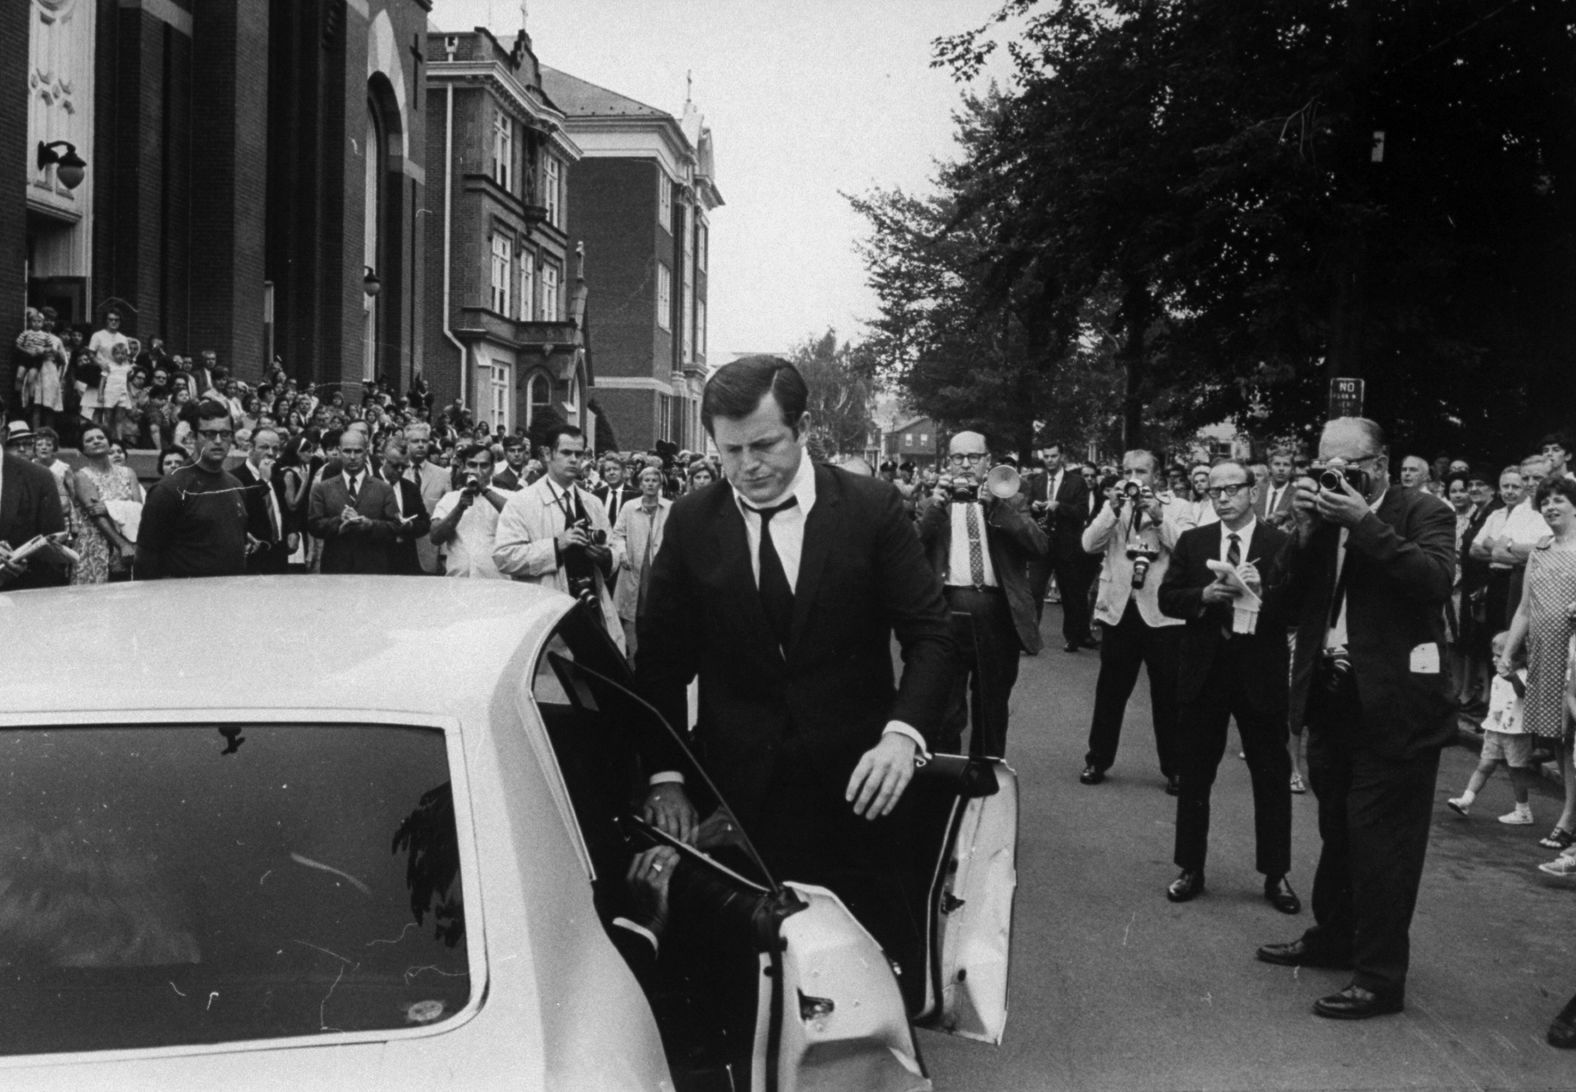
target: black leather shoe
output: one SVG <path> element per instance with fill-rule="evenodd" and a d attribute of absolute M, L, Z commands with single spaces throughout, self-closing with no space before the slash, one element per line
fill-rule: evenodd
<path fill-rule="evenodd" d="M 1092 638 L 1088 638 L 1080 642 L 1082 648 L 1094 650 L 1099 650 L 1100 646 L 1100 642 Z"/>
<path fill-rule="evenodd" d="M 1402 1011 L 1404 1006 L 1401 996 L 1386 996 L 1353 984 L 1339 992 L 1317 1000 L 1313 1007 L 1314 1015 L 1334 1019 L 1359 1020 Z"/>
<path fill-rule="evenodd" d="M 1562 1049 L 1576 1048 L 1576 996 L 1573 996 L 1549 1026 L 1546 1037 L 1549 1044 Z"/>
<path fill-rule="evenodd" d="M 1291 942 L 1265 945 L 1257 949 L 1256 956 L 1259 960 L 1268 963 L 1287 966 L 1300 966 L 1342 969 L 1351 969 L 1351 960 L 1349 955 L 1309 945 L 1304 937 Z"/>
<path fill-rule="evenodd" d="M 1174 797 L 1179 795 L 1180 789 L 1180 780 L 1179 775 L 1172 775 L 1167 778 L 1165 789 L 1166 794 Z"/>
<path fill-rule="evenodd" d="M 1104 771 L 1092 764 L 1087 764 L 1081 773 L 1079 779 L 1082 784 L 1089 785 L 1099 785 L 1105 778 Z"/>
<path fill-rule="evenodd" d="M 1068 653 L 1075 653 L 1079 651 L 1080 646 L 1074 642 L 1069 642 L 1064 645 L 1064 651 Z"/>
<path fill-rule="evenodd" d="M 1169 901 L 1177 903 L 1190 901 L 1204 891 L 1204 872 L 1185 869 L 1166 889 L 1166 895 Z"/>
<path fill-rule="evenodd" d="M 1301 908 L 1300 899 L 1290 887 L 1284 876 L 1267 878 L 1264 885 L 1264 897 L 1276 910 L 1289 915 L 1299 913 Z"/>

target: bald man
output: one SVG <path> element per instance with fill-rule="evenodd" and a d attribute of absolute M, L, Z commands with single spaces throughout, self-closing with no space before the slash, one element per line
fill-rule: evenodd
<path fill-rule="evenodd" d="M 958 665 L 939 744 L 943 751 L 959 751 L 964 724 L 972 719 L 971 753 L 1003 756 L 1010 694 L 1018 674 L 1020 652 L 1037 653 L 1042 647 L 1034 601 L 1026 572 L 1030 561 L 1045 556 L 1048 538 L 1030 514 L 1027 499 L 1019 492 L 1005 498 L 995 497 L 984 485 L 990 462 L 984 435 L 969 430 L 953 437 L 948 447 L 952 478 L 952 503 L 931 505 L 920 519 L 919 533 L 928 558 L 942 582 L 952 624 Z"/>

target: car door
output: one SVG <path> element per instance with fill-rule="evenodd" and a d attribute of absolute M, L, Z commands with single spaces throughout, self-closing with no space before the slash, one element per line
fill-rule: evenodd
<path fill-rule="evenodd" d="M 1017 832 L 1018 796 L 1016 775 L 1003 759 L 933 754 L 912 783 L 917 828 L 921 833 L 920 863 L 927 868 L 915 888 L 926 893 L 924 912 L 927 931 L 925 1001 L 915 1023 L 941 1032 L 998 1044 L 1005 1026 L 1013 907 L 1016 885 L 1015 855 Z"/>

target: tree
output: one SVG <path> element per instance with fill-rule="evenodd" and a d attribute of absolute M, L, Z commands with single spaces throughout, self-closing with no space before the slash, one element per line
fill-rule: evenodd
<path fill-rule="evenodd" d="M 793 350 L 789 357 L 804 377 L 809 390 L 808 411 L 810 415 L 811 442 L 817 455 L 822 458 L 862 453 L 874 430 L 870 409 L 875 367 L 866 349 L 847 344 L 839 345 L 834 330 L 828 329 L 821 337 L 808 339 Z"/>

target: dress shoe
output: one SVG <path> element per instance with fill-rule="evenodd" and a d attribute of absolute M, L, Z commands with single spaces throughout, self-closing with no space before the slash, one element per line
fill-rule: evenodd
<path fill-rule="evenodd" d="M 1572 997 L 1552 1022 L 1547 1032 L 1546 1039 L 1550 1045 L 1563 1049 L 1576 1048 L 1576 997 Z"/>
<path fill-rule="evenodd" d="M 1346 969 L 1351 969 L 1351 960 L 1349 955 L 1331 951 L 1308 943 L 1305 937 L 1290 942 L 1264 945 L 1257 949 L 1256 956 L 1260 961 L 1278 965 Z"/>
<path fill-rule="evenodd" d="M 1088 638 L 1080 642 L 1082 648 L 1097 650 L 1101 647 L 1099 641 L 1092 638 Z"/>
<path fill-rule="evenodd" d="M 1088 764 L 1082 771 L 1079 779 L 1082 784 L 1089 785 L 1099 785 L 1105 778 L 1105 772 L 1093 764 Z"/>
<path fill-rule="evenodd" d="M 1284 876 L 1266 878 L 1264 886 L 1264 898 L 1277 910 L 1286 914 L 1296 914 L 1300 912 L 1301 906 L 1300 899 L 1291 888 Z"/>
<path fill-rule="evenodd" d="M 1180 791 L 1180 779 L 1179 775 L 1169 775 L 1167 779 L 1165 790 L 1167 794 L 1174 797 L 1179 795 Z"/>
<path fill-rule="evenodd" d="M 1204 875 L 1202 871 L 1189 870 L 1185 869 L 1166 889 L 1166 895 L 1169 901 L 1177 903 L 1190 901 L 1204 891 Z"/>
<path fill-rule="evenodd" d="M 1078 653 L 1080 646 L 1077 642 L 1069 642 L 1064 645 L 1064 651 L 1068 653 Z"/>
<path fill-rule="evenodd" d="M 1353 984 L 1339 992 L 1317 1000 L 1312 1008 L 1315 1015 L 1333 1019 L 1359 1020 L 1382 1015 L 1402 1012 L 1404 1005 L 1400 995 L 1386 996 Z"/>

